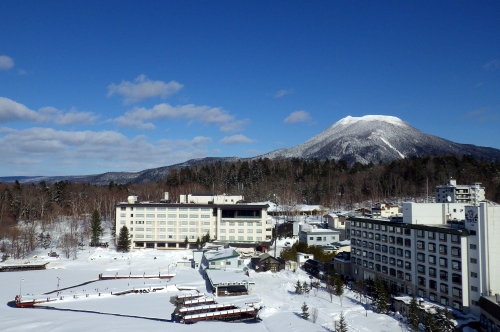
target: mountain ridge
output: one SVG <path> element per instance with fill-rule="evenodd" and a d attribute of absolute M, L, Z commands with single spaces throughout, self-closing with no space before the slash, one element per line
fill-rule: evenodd
<path fill-rule="evenodd" d="M 500 150 L 488 147 L 481 147 L 470 144 L 460 144 L 432 135 L 424 133 L 398 118 L 393 116 L 377 115 L 366 115 L 361 117 L 348 116 L 338 121 L 323 131 L 303 143 L 293 147 L 278 149 L 265 154 L 250 158 L 228 157 L 211 157 L 191 159 L 182 163 L 134 172 L 108 172 L 100 174 L 81 176 L 57 176 L 49 177 L 43 176 L 31 177 L 27 176 L 21 177 L 0 177 L 0 182 L 14 182 L 17 178 L 21 183 L 52 182 L 64 180 L 104 185 L 112 181 L 116 183 L 137 183 L 151 181 L 157 181 L 167 176 L 171 170 L 217 162 L 225 163 L 241 160 L 255 160 L 261 158 L 273 159 L 278 158 L 327 159 L 344 160 L 351 164 L 358 163 L 366 164 L 391 161 L 406 158 L 430 155 L 472 155 L 475 159 L 500 160 Z"/>

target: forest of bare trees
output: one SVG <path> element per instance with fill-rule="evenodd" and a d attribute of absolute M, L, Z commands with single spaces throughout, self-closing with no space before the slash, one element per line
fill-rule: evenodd
<path fill-rule="evenodd" d="M 469 156 L 447 156 L 414 158 L 405 159 L 383 164 L 349 165 L 345 161 L 288 159 L 276 160 L 263 159 L 225 163 L 216 163 L 176 170 L 160 181 L 136 184 L 116 184 L 112 182 L 105 186 L 63 181 L 49 184 L 44 182 L 34 184 L 0 183 L 0 246 L 2 251 L 15 258 L 24 257 L 37 246 L 41 244 L 39 233 L 51 234 L 51 246 L 59 247 L 68 258 L 76 255 L 76 244 L 90 240 L 89 226 L 93 210 L 99 211 L 105 229 L 114 233 L 115 205 L 130 195 L 137 195 L 141 201 L 157 201 L 164 197 L 164 192 L 170 192 L 170 198 L 174 201 L 182 194 L 196 193 L 241 194 L 248 201 L 275 201 L 276 197 L 283 205 L 310 204 L 319 204 L 332 209 L 349 208 L 360 202 L 407 200 L 426 197 L 429 188 L 429 197 L 434 195 L 434 186 L 444 184 L 449 177 L 455 178 L 460 185 L 480 182 L 485 186 L 487 199 L 500 203 L 500 162 L 478 161 Z"/>

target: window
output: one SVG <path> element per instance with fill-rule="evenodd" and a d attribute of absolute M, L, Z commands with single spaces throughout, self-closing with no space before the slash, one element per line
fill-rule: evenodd
<path fill-rule="evenodd" d="M 395 254 L 395 247 L 389 247 L 389 253 L 391 254 Z"/>
<path fill-rule="evenodd" d="M 248 229 L 247 232 L 248 233 L 253 233 L 253 230 L 252 229 Z"/>
<path fill-rule="evenodd" d="M 238 222 L 238 226 L 244 226 L 244 222 Z"/>
<path fill-rule="evenodd" d="M 381 235 L 378 233 L 376 233 L 375 236 L 375 240 L 380 241 Z"/>
<path fill-rule="evenodd" d="M 435 268 L 429 267 L 429 276 L 434 277 L 436 277 L 437 273 Z"/>
<path fill-rule="evenodd" d="M 166 225 L 166 221 L 159 221 L 159 225 Z"/>
<path fill-rule="evenodd" d="M 425 248 L 425 244 L 424 241 L 417 241 L 417 249 L 423 249 Z"/>
<path fill-rule="evenodd" d="M 394 233 L 394 226 L 388 226 L 388 230 L 390 233 Z"/>
<path fill-rule="evenodd" d="M 442 241 L 446 241 L 447 239 L 447 234 L 443 233 L 439 233 L 439 240 Z"/>
<path fill-rule="evenodd" d="M 401 245 L 402 247 L 403 243 L 403 238 L 399 237 L 396 238 L 396 243 L 397 245 Z"/>
<path fill-rule="evenodd" d="M 404 229 L 404 233 L 406 236 L 410 236 L 411 234 L 411 229 L 410 228 L 406 228 Z"/>
<path fill-rule="evenodd" d="M 238 236 L 238 240 L 240 241 L 244 240 L 244 236 Z"/>
<path fill-rule="evenodd" d="M 396 251 L 397 256 L 401 256 L 399 257 L 403 256 L 403 249 L 397 248 Z"/>
<path fill-rule="evenodd" d="M 253 237 L 251 236 L 247 236 L 247 240 L 249 241 L 253 241 Z"/>
<path fill-rule="evenodd" d="M 397 266 L 402 268 L 403 266 L 403 261 L 399 259 L 397 261 Z"/>
<path fill-rule="evenodd" d="M 435 239 L 435 232 L 429 231 L 428 232 L 428 239 Z"/>
<path fill-rule="evenodd" d="M 417 253 L 417 261 L 421 262 L 425 262 L 425 254 L 423 253 Z"/>
<path fill-rule="evenodd" d="M 189 214 L 189 218 L 199 218 L 199 215 L 195 214 Z"/>
<path fill-rule="evenodd" d="M 155 214 L 146 214 L 146 218 L 155 218 Z"/>
<path fill-rule="evenodd" d="M 437 282 L 434 280 L 429 280 L 429 288 L 435 290 L 437 290 Z"/>
<path fill-rule="evenodd" d="M 477 278 L 477 273 L 475 272 L 471 272 L 471 277 L 473 278 Z"/>
<path fill-rule="evenodd" d="M 368 233 L 368 238 L 371 239 L 373 239 L 373 233 L 371 232 Z"/>
<path fill-rule="evenodd" d="M 168 211 L 177 211 L 177 208 L 174 208 L 170 207 L 169 206 Z"/>
<path fill-rule="evenodd" d="M 368 223 L 368 229 L 373 229 L 373 224 L 372 223 Z"/>
<path fill-rule="evenodd" d="M 475 258 L 470 258 L 470 263 L 473 264 L 477 264 L 477 259 Z"/>
<path fill-rule="evenodd" d="M 262 233 L 262 229 L 258 229 L 257 228 L 256 233 Z"/>
<path fill-rule="evenodd" d="M 367 232 L 365 231 L 362 232 L 362 237 L 365 238 L 367 237 Z"/>
<path fill-rule="evenodd" d="M 197 222 L 195 221 L 189 221 L 189 225 L 197 225 Z"/>
<path fill-rule="evenodd" d="M 424 230 L 419 230 L 421 229 L 417 230 L 417 237 L 424 237 Z"/>
<path fill-rule="evenodd" d="M 229 222 L 229 226 L 235 226 L 235 222 Z"/>
<path fill-rule="evenodd" d="M 436 257 L 432 255 L 430 255 L 429 254 L 428 259 L 429 264 L 434 264 L 435 266 L 436 262 Z"/>
<path fill-rule="evenodd" d="M 410 270 L 411 270 L 411 262 L 405 262 L 405 269 Z"/>
<path fill-rule="evenodd" d="M 445 297 L 441 297 L 440 303 L 445 306 L 448 306 L 449 304 L 448 298 Z"/>
<path fill-rule="evenodd" d="M 389 243 L 395 243 L 395 236 L 389 236 Z"/>
<path fill-rule="evenodd" d="M 446 271 L 441 270 L 440 273 L 440 279 L 443 280 L 448 281 L 448 272 Z"/>
<path fill-rule="evenodd" d="M 446 255 L 447 253 L 447 246 L 445 245 L 439 245 L 439 253 L 442 254 Z"/>
<path fill-rule="evenodd" d="M 426 279 L 423 277 L 419 276 L 417 279 L 417 284 L 420 286 L 426 287 Z M 421 296 L 423 296 L 422 294 Z"/>
<path fill-rule="evenodd" d="M 381 251 L 387 253 L 388 251 L 388 246 L 386 245 L 382 245 L 381 247 Z"/>
<path fill-rule="evenodd" d="M 441 283 L 440 286 L 440 292 L 446 294 L 448 294 L 448 285 L 443 283 Z"/>
<path fill-rule="evenodd" d="M 387 242 L 387 235 L 382 235 L 381 238 L 382 243 L 383 242 Z"/>
<path fill-rule="evenodd" d="M 460 297 L 461 299 L 462 295 L 462 290 L 460 288 L 454 287 L 452 289 L 452 295 L 455 297 Z"/>
<path fill-rule="evenodd" d="M 389 260 L 389 264 L 391 265 L 395 265 L 396 261 L 395 258 L 390 257 Z"/>
<path fill-rule="evenodd" d="M 121 213 L 120 216 L 121 217 L 126 217 L 126 214 L 125 213 Z"/>
<path fill-rule="evenodd" d="M 379 229 L 380 231 L 380 225 L 379 224 L 375 224 L 374 227 L 374 229 L 378 231 Z"/>
<path fill-rule="evenodd" d="M 406 273 L 405 276 L 405 280 L 411 282 L 412 278 L 410 273 Z"/>
<path fill-rule="evenodd" d="M 437 298 L 437 295 L 435 293 L 431 293 L 430 292 L 429 297 L 430 300 L 435 302 Z"/>
<path fill-rule="evenodd" d="M 451 262 L 452 268 L 453 270 L 460 271 L 461 269 L 461 262 L 459 261 L 452 260 Z"/>
<path fill-rule="evenodd" d="M 470 249 L 472 250 L 476 250 L 477 248 L 478 247 L 474 244 L 470 244 Z"/>
<path fill-rule="evenodd" d="M 121 220 L 120 223 L 121 224 L 125 225 L 126 223 L 126 221 L 125 220 Z"/>
<path fill-rule="evenodd" d="M 244 233 L 244 229 L 238 229 L 238 233 Z"/>
<path fill-rule="evenodd" d="M 440 258 L 439 261 L 439 265 L 442 267 L 447 267 L 447 259 L 445 258 Z"/>
<path fill-rule="evenodd" d="M 379 254 L 375 254 L 375 260 L 377 261 L 381 261 L 381 255 Z"/>
<path fill-rule="evenodd" d="M 454 234 L 452 235 L 451 236 L 451 242 L 456 243 L 458 243 L 460 238 L 459 237 L 459 236 Z"/>
<path fill-rule="evenodd" d="M 432 243 L 428 243 L 428 251 L 431 252 L 436 252 L 436 244 Z"/>
<path fill-rule="evenodd" d="M 167 224 L 170 225 L 174 225 L 177 223 L 174 221 L 168 221 Z"/>
<path fill-rule="evenodd" d="M 188 218 L 188 215 L 186 214 L 179 214 L 179 218 Z"/>
<path fill-rule="evenodd" d="M 452 247 L 451 250 L 452 255 L 455 256 L 460 256 L 461 254 L 461 249 L 458 247 Z"/>
<path fill-rule="evenodd" d="M 405 258 L 411 259 L 411 251 L 409 250 L 405 250 Z"/>
<path fill-rule="evenodd" d="M 395 229 L 396 233 L 401 234 L 402 234 L 402 228 L 400 227 L 396 227 Z"/>
<path fill-rule="evenodd" d="M 405 241 L 404 242 L 406 247 L 411 247 L 411 239 L 405 239 Z"/>
<path fill-rule="evenodd" d="M 425 266 L 423 265 L 417 265 L 417 272 L 420 274 L 425 274 Z"/>
<path fill-rule="evenodd" d="M 170 218 L 177 218 L 177 215 L 175 214 L 168 214 L 167 217 Z"/>
<path fill-rule="evenodd" d="M 386 231 L 387 230 L 387 226 L 385 225 L 381 225 L 381 231 Z"/>
<path fill-rule="evenodd" d="M 125 211 L 126 209 L 126 207 L 121 207 L 121 211 Z"/>
<path fill-rule="evenodd" d="M 475 286 L 471 286 L 471 291 L 476 292 L 478 292 L 478 288 Z"/>
<path fill-rule="evenodd" d="M 229 233 L 235 233 L 235 229 L 229 229 Z"/>
<path fill-rule="evenodd" d="M 375 246 L 374 246 L 376 251 L 380 251 L 381 249 L 381 245 L 377 243 L 376 242 Z"/>
<path fill-rule="evenodd" d="M 224 229 L 220 229 L 220 233 L 226 233 L 226 230 Z"/>

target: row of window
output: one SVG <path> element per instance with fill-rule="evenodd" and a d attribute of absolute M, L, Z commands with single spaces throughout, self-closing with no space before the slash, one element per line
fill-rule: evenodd
<path fill-rule="evenodd" d="M 135 230 L 132 226 L 129 231 L 142 232 L 142 231 L 149 232 L 153 232 L 154 229 L 152 228 L 136 227 Z M 160 232 L 164 232 L 175 233 L 177 232 L 177 228 L 158 228 L 157 231 Z M 199 232 L 200 230 L 196 228 L 179 228 L 178 230 L 181 232 Z M 201 231 L 204 233 L 209 233 L 211 229 L 202 229 Z"/>
<path fill-rule="evenodd" d="M 218 238 L 222 241 L 228 240 L 230 241 L 234 241 L 236 240 L 241 241 L 245 241 L 245 237 L 243 236 L 237 236 L 239 237 L 231 236 L 227 237 L 225 236 L 221 236 Z M 246 239 L 246 241 L 254 241 L 254 237 L 252 236 L 247 236 Z M 258 241 L 262 241 L 262 237 L 255 237 L 255 240 Z"/>
<path fill-rule="evenodd" d="M 168 218 L 172 219 L 183 218 L 193 218 L 197 219 L 200 218 L 205 219 L 210 218 L 210 214 L 204 214 L 200 215 L 196 214 L 156 214 L 149 214 L 137 213 L 135 216 L 137 218 L 153 218 L 151 219 L 158 218 Z M 120 217 L 126 217 L 126 213 L 120 213 Z M 130 217 L 134 217 L 134 216 L 134 214 L 130 214 Z"/>
<path fill-rule="evenodd" d="M 462 275 L 453 273 L 451 279 L 451 280 L 454 284 L 461 285 L 462 283 Z M 418 280 L 417 284 L 421 286 L 423 286 L 427 287 L 427 285 L 425 277 L 418 276 L 417 278 Z M 440 276 L 442 281 L 449 281 L 448 278 L 448 272 L 444 271 L 440 271 Z M 429 288 L 432 289 L 437 289 L 437 281 L 432 279 L 429 279 Z M 441 283 L 441 293 L 448 293 L 448 285 L 443 283 Z M 443 287 L 445 287 L 446 291 L 443 291 Z M 460 293 L 460 296 L 462 296 L 462 293 Z"/>
<path fill-rule="evenodd" d="M 449 246 L 440 244 L 437 247 L 435 243 L 427 243 L 427 250 L 430 252 L 436 252 L 436 247 L 438 248 L 438 252 L 441 254 L 446 255 L 448 254 L 448 247 Z M 451 252 L 452 256 L 460 257 L 461 255 L 461 248 L 459 247 L 451 247 Z M 424 250 L 425 250 L 425 242 L 423 241 L 417 241 L 417 249 Z"/>
<path fill-rule="evenodd" d="M 436 238 L 436 232 L 431 231 L 417 230 L 417 237 L 422 238 L 424 238 L 427 232 L 427 238 L 430 239 L 435 240 Z M 448 234 L 439 232 L 438 235 L 438 239 L 441 241 L 447 241 L 448 237 Z M 451 242 L 455 243 L 459 243 L 460 241 L 460 236 L 455 234 L 451 234 L 450 239 L 451 237 Z"/>
<path fill-rule="evenodd" d="M 251 221 L 247 222 L 232 222 L 234 221 L 229 222 L 221 221 L 220 224 L 220 226 L 235 226 L 236 224 L 239 226 L 243 226 L 252 227 L 254 226 L 254 222 Z M 255 222 L 255 226 L 260 227 L 262 226 L 262 222 Z"/>
<path fill-rule="evenodd" d="M 234 229 L 228 229 L 228 233 L 236 233 L 236 230 Z M 238 228 L 237 233 L 245 233 L 245 230 L 243 229 L 239 229 Z M 248 229 L 247 228 L 246 233 L 253 233 L 253 229 Z M 219 232 L 222 233 L 226 233 L 226 229 L 220 229 Z M 258 229 L 257 228 L 256 233 L 262 233 L 262 229 Z"/>
<path fill-rule="evenodd" d="M 411 229 L 409 228 L 405 228 L 394 226 L 385 225 L 376 223 L 364 222 L 356 221 L 351 223 L 351 227 L 359 227 L 367 229 L 373 229 L 377 231 L 386 231 L 392 233 L 408 235 L 408 236 L 411 235 Z"/>
<path fill-rule="evenodd" d="M 403 256 L 403 251 L 405 257 L 410 258 L 411 258 L 411 250 L 404 250 L 401 248 L 397 248 L 390 246 L 390 247 L 386 245 L 381 245 L 377 243 L 375 243 L 357 240 L 355 239 L 351 239 L 351 243 L 361 247 L 371 249 L 376 251 L 380 251 L 385 253 L 389 252 L 389 253 L 394 255 Z M 351 251 L 355 255 L 357 251 L 356 248 L 352 248 Z"/>
<path fill-rule="evenodd" d="M 383 255 L 382 257 L 379 253 L 375 253 L 368 251 L 355 248 L 351 248 L 351 253 L 354 257 L 356 255 L 358 256 L 367 257 L 370 259 L 374 259 L 377 261 L 386 260 L 388 256 Z M 403 257 L 403 250 L 398 248 L 399 249 L 393 250 L 396 248 L 392 247 L 389 247 L 389 253 L 402 257 Z M 411 259 L 411 251 L 407 250 L 404 251 L 405 254 L 404 257 L 408 259 Z M 389 257 L 389 259 L 394 259 L 393 257 Z M 388 251 L 384 251 L 382 252 L 386 252 Z"/>
<path fill-rule="evenodd" d="M 188 211 L 209 211 L 212 209 L 208 208 L 191 208 L 183 207 L 179 208 L 171 207 L 168 208 L 164 207 L 130 207 L 130 211 L 136 210 L 137 211 Z M 126 211 L 126 207 L 121 207 L 120 210 L 122 211 Z"/>
<path fill-rule="evenodd" d="M 408 247 L 412 246 L 411 245 L 411 239 L 403 239 L 402 237 L 390 236 L 383 234 L 363 231 L 351 229 L 351 235 L 354 236 L 375 240 L 387 243 L 394 243 L 398 245 L 404 245 Z"/>

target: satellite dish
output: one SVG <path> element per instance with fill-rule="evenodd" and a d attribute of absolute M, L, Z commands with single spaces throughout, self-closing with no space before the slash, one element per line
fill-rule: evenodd
<path fill-rule="evenodd" d="M 446 199 L 447 199 L 448 202 L 451 202 L 451 197 L 448 195 Z"/>

